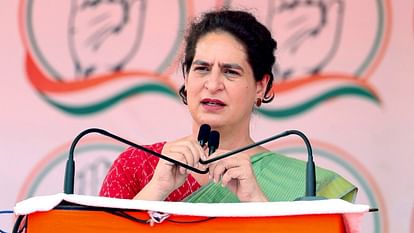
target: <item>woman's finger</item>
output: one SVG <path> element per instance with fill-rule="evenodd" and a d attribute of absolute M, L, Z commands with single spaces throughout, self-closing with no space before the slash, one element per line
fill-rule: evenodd
<path fill-rule="evenodd" d="M 240 181 L 240 180 L 244 179 L 244 173 L 242 168 L 240 167 L 235 167 L 230 169 L 229 169 L 224 172 L 221 178 L 221 183 L 223 187 L 226 187 L 231 180 L 236 179 Z"/>
<path fill-rule="evenodd" d="M 211 177 L 216 183 L 220 181 L 222 176 L 225 172 L 227 170 L 238 166 L 238 162 L 231 159 L 227 159 L 213 163 L 210 167 L 209 165 Z"/>

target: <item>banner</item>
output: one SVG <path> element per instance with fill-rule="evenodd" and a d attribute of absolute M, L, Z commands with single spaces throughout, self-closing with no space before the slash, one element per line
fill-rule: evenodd
<path fill-rule="evenodd" d="M 184 33 L 190 21 L 202 12 L 223 6 L 250 11 L 269 28 L 278 43 L 273 103 L 263 105 L 255 112 L 251 127 L 254 138 L 260 140 L 289 129 L 302 130 L 311 140 L 317 165 L 337 172 L 359 187 L 356 203 L 367 204 L 380 211 L 365 215 L 361 232 L 414 232 L 414 184 L 412 180 L 414 159 L 410 144 L 414 141 L 414 111 L 411 106 L 414 68 L 414 1 L 367 0 L 363 1 L 330 0 L 198 1 L 127 0 L 109 1 L 70 0 L 66 1 L 30 0 L 0 2 L 0 25 L 3 32 L 0 45 L 2 123 L 0 166 L 1 188 L 0 210 L 11 210 L 15 203 L 29 197 L 63 192 L 64 169 L 70 144 L 77 134 L 87 128 L 99 127 L 143 145 L 172 140 L 191 133 L 191 119 L 186 106 L 181 103 L 177 93 L 183 82 L 180 65 Z M 126 146 L 99 135 L 91 135 L 82 139 L 76 151 L 75 194 L 96 195 L 106 171 L 116 157 Z M 300 159 L 306 159 L 306 147 L 293 137 L 264 145 L 270 149 Z M 0 215 L 0 230 L 7 231 L 12 228 L 13 216 Z"/>

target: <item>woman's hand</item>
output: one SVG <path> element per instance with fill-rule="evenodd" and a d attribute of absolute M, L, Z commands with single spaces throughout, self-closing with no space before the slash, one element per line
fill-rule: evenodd
<path fill-rule="evenodd" d="M 174 190 L 181 186 L 185 181 L 189 171 L 183 167 L 175 165 L 175 164 L 162 159 L 160 159 L 155 169 L 154 174 L 151 180 L 135 198 L 135 199 L 158 200 L 163 200 Z M 203 165 L 199 164 L 200 158 L 205 158 L 205 153 L 203 149 L 196 140 L 194 140 L 187 138 L 186 138 L 175 141 L 166 143 L 163 148 L 161 154 L 196 168 L 203 169 Z"/>
<path fill-rule="evenodd" d="M 268 201 L 257 182 L 250 160 L 250 157 L 245 154 L 239 154 L 239 155 L 219 160 L 209 165 L 209 175 L 210 179 L 213 179 L 215 183 L 221 182 L 222 186 L 226 187 L 238 197 L 241 202 L 253 202 Z M 209 158 L 226 153 L 228 151 L 218 150 Z"/>

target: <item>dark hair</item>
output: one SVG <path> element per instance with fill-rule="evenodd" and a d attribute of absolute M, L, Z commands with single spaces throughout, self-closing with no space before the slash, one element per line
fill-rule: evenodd
<path fill-rule="evenodd" d="M 184 77 L 188 74 L 195 55 L 196 46 L 199 39 L 207 33 L 221 31 L 229 33 L 242 43 L 247 54 L 248 62 L 252 68 L 255 80 L 260 82 L 267 73 L 270 77 L 265 92 L 263 102 L 267 103 L 273 100 L 275 94 L 271 92 L 274 78 L 272 72 L 272 68 L 275 62 L 275 57 L 274 52 L 277 46 L 276 42 L 272 37 L 270 31 L 251 14 L 244 11 L 222 9 L 217 11 L 208 12 L 202 15 L 199 19 L 192 22 L 186 37 L 186 44 L 184 54 L 184 59 L 182 63 L 182 69 Z M 179 94 L 183 102 L 187 105 L 186 92 L 184 84 L 179 90 Z"/>

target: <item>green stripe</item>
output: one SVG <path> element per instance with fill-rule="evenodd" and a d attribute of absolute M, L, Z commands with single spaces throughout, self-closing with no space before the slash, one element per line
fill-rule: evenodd
<path fill-rule="evenodd" d="M 357 86 L 345 86 L 330 90 L 310 100 L 292 107 L 281 109 L 271 109 L 259 108 L 257 111 L 265 116 L 273 118 L 285 118 L 293 116 L 299 114 L 303 113 L 320 104 L 326 101 L 339 96 L 344 96 L 348 95 L 353 96 L 359 96 L 365 98 L 374 102 L 378 104 L 380 103 L 379 99 L 371 92 L 367 89 Z"/>
<path fill-rule="evenodd" d="M 143 85 L 135 86 L 120 93 L 112 97 L 110 97 L 102 101 L 86 105 L 81 106 L 77 106 L 65 104 L 60 103 L 54 100 L 42 93 L 40 93 L 41 97 L 50 104 L 66 113 L 77 115 L 85 115 L 90 114 L 97 113 L 114 105 L 122 100 L 135 95 L 144 93 L 148 92 L 152 92 L 161 93 L 174 98 L 178 98 L 176 92 L 164 85 L 158 84 L 145 84 Z"/>

